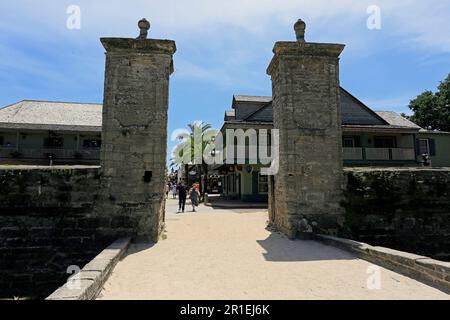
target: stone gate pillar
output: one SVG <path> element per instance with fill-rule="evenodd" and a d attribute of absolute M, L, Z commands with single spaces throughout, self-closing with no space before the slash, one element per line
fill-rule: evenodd
<path fill-rule="evenodd" d="M 166 179 L 167 134 L 169 77 L 173 71 L 173 55 L 176 50 L 175 42 L 170 40 L 147 39 L 147 33 L 151 24 L 144 19 L 138 23 L 141 30 L 138 39 L 122 38 L 102 38 L 101 42 L 106 50 L 106 64 L 104 94 L 101 162 L 103 179 L 105 184 L 105 204 L 101 207 L 111 218 L 111 228 L 116 230 L 118 234 L 150 239 L 157 242 L 163 228 L 165 201 L 164 187 Z"/>
<path fill-rule="evenodd" d="M 295 25 L 297 42 L 277 42 L 273 48 L 274 56 L 267 70 L 272 79 L 274 128 L 279 130 L 280 138 L 279 171 L 275 176 L 269 194 L 273 194 L 270 200 L 271 224 L 291 238 L 298 237 L 299 222 L 304 217 L 310 222 L 315 221 L 320 229 L 335 229 L 341 213 L 340 203 L 343 181 L 340 101 L 339 68 L 339 57 L 345 45 L 305 42 L 305 23 L 300 19 Z"/>

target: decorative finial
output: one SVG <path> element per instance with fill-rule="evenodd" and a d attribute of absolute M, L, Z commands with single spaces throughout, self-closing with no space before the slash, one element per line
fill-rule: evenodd
<path fill-rule="evenodd" d="M 148 21 L 144 18 L 138 22 L 138 26 L 140 30 L 140 34 L 137 39 L 144 40 L 142 39 L 147 39 L 148 33 L 149 30 L 151 25 L 149 21 Z"/>
<path fill-rule="evenodd" d="M 305 42 L 305 37 L 306 23 L 302 20 L 300 19 L 295 23 L 294 28 L 296 34 L 296 38 L 298 42 Z"/>

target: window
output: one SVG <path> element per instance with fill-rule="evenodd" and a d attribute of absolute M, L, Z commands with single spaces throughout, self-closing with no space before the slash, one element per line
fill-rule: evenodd
<path fill-rule="evenodd" d="M 379 136 L 374 138 L 374 142 L 375 148 L 396 148 L 396 137 L 392 136 L 393 137 L 383 137 Z"/>
<path fill-rule="evenodd" d="M 360 148 L 361 146 L 361 140 L 360 136 L 343 136 L 342 145 L 343 143 L 343 148 Z"/>
<path fill-rule="evenodd" d="M 49 137 L 44 139 L 44 147 L 47 148 L 55 148 L 60 149 L 58 148 L 63 148 L 64 143 L 64 139 L 60 137 Z"/>
<path fill-rule="evenodd" d="M 346 148 L 353 148 L 355 147 L 354 138 L 352 137 L 343 137 L 343 147 Z"/>
<path fill-rule="evenodd" d="M 419 139 L 419 154 L 421 155 L 426 153 L 426 154 L 430 155 L 430 149 L 429 140 L 427 139 Z"/>
<path fill-rule="evenodd" d="M 258 192 L 261 193 L 268 193 L 268 177 L 267 175 L 263 175 L 259 174 L 258 185 Z"/>
<path fill-rule="evenodd" d="M 3 146 L 4 144 L 4 137 L 2 136 L 0 136 L 0 146 Z"/>
<path fill-rule="evenodd" d="M 83 148 L 86 149 L 97 149 L 101 147 L 101 140 L 99 139 L 87 139 L 83 140 Z"/>

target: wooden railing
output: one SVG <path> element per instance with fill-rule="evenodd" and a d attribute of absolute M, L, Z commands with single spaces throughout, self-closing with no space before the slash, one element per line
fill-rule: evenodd
<path fill-rule="evenodd" d="M 363 148 L 343 148 L 343 158 L 346 160 L 363 160 Z"/>
<path fill-rule="evenodd" d="M 34 148 L 19 148 L 18 150 L 14 147 L 0 147 L 0 158 L 14 158 L 13 154 L 17 154 L 17 158 L 24 159 L 47 159 L 49 155 L 53 155 L 54 159 L 73 160 L 71 159 L 90 160 L 100 160 L 100 148 L 84 149 L 77 150 L 71 149 L 47 148 L 40 149 Z"/>
<path fill-rule="evenodd" d="M 343 156 L 344 160 L 360 160 L 387 161 L 391 160 L 398 161 L 415 161 L 415 150 L 412 148 L 343 148 Z"/>

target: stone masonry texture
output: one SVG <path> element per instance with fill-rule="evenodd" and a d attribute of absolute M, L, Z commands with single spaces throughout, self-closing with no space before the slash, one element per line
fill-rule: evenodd
<path fill-rule="evenodd" d="M 95 208 L 100 200 L 102 181 L 99 168 L 63 168 L 0 169 L 0 297 L 9 298 L 20 296 L 46 297 L 68 279 L 67 267 L 75 264 L 81 268 L 106 247 L 119 238 L 120 234 L 131 234 L 135 225 L 134 219 L 95 212 Z M 399 250 L 415 253 L 441 260 L 450 260 L 450 170 L 398 169 L 359 169 L 345 169 L 341 174 L 347 183 L 342 204 L 345 209 L 344 224 L 336 231 L 339 236 Z M 327 225 L 319 224 L 314 231 L 318 233 L 330 233 Z M 315 221 L 313 216 L 310 221 Z"/>
<path fill-rule="evenodd" d="M 164 191 L 166 168 L 169 75 L 173 72 L 173 62 L 172 57 L 176 50 L 175 42 L 169 40 L 110 38 L 102 38 L 101 41 L 106 50 L 106 66 L 105 77 L 101 163 L 104 186 L 101 196 L 102 201 L 97 208 L 99 213 L 128 221 L 133 228 L 132 233 L 118 235 L 151 239 L 157 242 L 163 228 L 165 200 Z"/>
<path fill-rule="evenodd" d="M 274 127 L 279 130 L 280 138 L 279 171 L 270 187 L 275 189 L 268 192 L 271 196 L 270 210 L 271 224 L 291 238 L 296 238 L 298 222 L 303 217 L 315 221 L 328 230 L 337 229 L 343 212 L 340 206 L 343 185 L 342 166 L 341 118 L 339 100 L 339 56 L 344 49 L 344 45 L 297 42 L 277 42 L 273 50 L 274 56 L 266 72 L 271 76 L 273 92 L 273 109 Z"/>
<path fill-rule="evenodd" d="M 57 168 L 49 169 L 31 168 L 29 169 L 0 169 L 0 298 L 11 298 L 15 296 L 44 298 L 65 281 L 69 275 L 66 270 L 70 266 L 75 265 L 81 268 L 116 238 L 108 233 L 108 226 L 115 222 L 113 217 L 99 217 L 92 212 L 98 198 L 98 191 L 101 185 L 100 168 Z"/>
<path fill-rule="evenodd" d="M 128 237 L 157 241 L 163 228 L 165 207 L 164 188 L 166 172 L 166 153 L 169 76 L 173 71 L 172 57 L 176 50 L 175 42 L 169 40 L 110 38 L 100 39 L 106 50 L 106 62 L 104 96 L 101 168 L 32 168 L 22 169 L 5 167 L 0 174 L 0 297 L 26 296 L 45 297 L 68 278 L 67 267 L 75 265 L 81 268 L 108 245 L 119 238 Z"/>
<path fill-rule="evenodd" d="M 450 169 L 435 170 L 431 169 L 360 169 L 345 170 L 346 186 L 344 205 L 345 209 L 345 226 L 339 230 L 340 236 L 371 244 L 432 257 L 438 260 L 450 261 Z"/>

